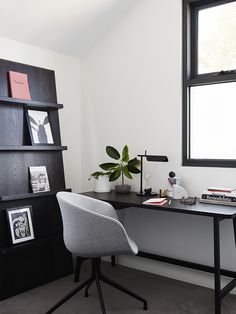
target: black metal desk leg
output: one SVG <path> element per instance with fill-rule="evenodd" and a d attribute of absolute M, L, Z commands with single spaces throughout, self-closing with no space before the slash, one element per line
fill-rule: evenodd
<path fill-rule="evenodd" d="M 235 246 L 236 244 L 236 217 L 235 219 L 234 217 L 233 222 L 234 235 L 235 239 Z"/>
<path fill-rule="evenodd" d="M 111 257 L 111 263 L 112 267 L 116 266 L 116 257 L 117 256 L 113 255 Z"/>
<path fill-rule="evenodd" d="M 220 266 L 220 219 L 216 217 L 214 217 L 214 267 L 215 287 L 215 314 L 221 314 L 221 285 Z"/>

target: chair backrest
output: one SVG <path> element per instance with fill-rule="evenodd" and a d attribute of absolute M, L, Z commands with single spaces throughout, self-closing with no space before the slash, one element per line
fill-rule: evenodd
<path fill-rule="evenodd" d="M 119 221 L 115 211 L 111 204 L 98 200 L 83 195 L 67 192 L 57 192 L 57 197 L 61 211 L 63 223 L 63 231 L 64 241 L 67 248 L 70 251 L 74 254 L 83 257 L 96 257 L 112 255 L 127 254 L 137 254 L 137 247 L 134 243 L 128 236 L 123 226 Z"/>

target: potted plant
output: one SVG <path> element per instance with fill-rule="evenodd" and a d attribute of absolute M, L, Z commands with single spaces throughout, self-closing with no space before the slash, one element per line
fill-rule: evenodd
<path fill-rule="evenodd" d="M 107 155 L 118 162 L 109 162 L 100 164 L 99 166 L 108 173 L 109 177 L 109 181 L 112 182 L 116 180 L 121 176 L 121 185 L 117 185 L 115 186 L 115 190 L 120 193 L 128 193 L 130 190 L 130 185 L 124 183 L 124 177 L 127 177 L 129 179 L 133 179 L 132 174 L 136 174 L 140 173 L 140 168 L 139 170 L 140 163 L 140 159 L 139 161 L 136 157 L 130 160 L 128 147 L 126 144 L 123 149 L 121 155 L 114 147 L 110 146 L 106 146 L 106 151 Z"/>
<path fill-rule="evenodd" d="M 109 177 L 110 173 L 109 171 L 103 172 L 105 171 L 97 171 L 93 173 L 90 176 L 89 180 L 93 178 L 95 179 L 94 183 L 95 181 L 94 191 L 100 193 L 106 192 L 110 192 L 110 186 Z"/>

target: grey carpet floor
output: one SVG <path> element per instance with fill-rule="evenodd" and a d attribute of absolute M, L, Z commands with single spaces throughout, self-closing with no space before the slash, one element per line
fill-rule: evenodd
<path fill-rule="evenodd" d="M 121 266 L 113 268 L 107 263 L 103 263 L 102 268 L 105 274 L 130 289 L 139 294 L 148 300 L 148 311 L 142 311 L 142 304 L 138 301 L 102 283 L 102 287 L 107 314 L 205 314 L 214 314 L 214 299 L 213 290 L 147 273 Z M 68 292 L 78 285 L 73 282 L 73 276 L 68 276 L 37 288 L 0 302 L 0 314 L 42 314 Z M 56 311 L 55 314 L 101 314 L 97 293 L 94 284 L 90 290 L 90 297 L 86 298 L 83 296 L 83 292 L 79 292 Z M 236 314 L 236 296 L 232 295 L 228 295 L 223 301 L 222 308 L 222 314 Z M 88 275 L 88 267 L 84 265 L 80 282 L 86 279 Z"/>

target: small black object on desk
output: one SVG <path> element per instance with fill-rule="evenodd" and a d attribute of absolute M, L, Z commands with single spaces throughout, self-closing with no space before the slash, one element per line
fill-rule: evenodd
<path fill-rule="evenodd" d="M 196 197 L 190 197 L 186 198 L 182 198 L 181 200 L 181 203 L 187 205 L 195 205 L 196 203 Z"/>
<path fill-rule="evenodd" d="M 157 193 L 153 193 L 151 188 L 146 189 L 145 188 L 143 192 L 143 158 L 145 157 L 147 161 L 158 162 L 168 162 L 168 157 L 163 155 L 147 155 L 147 153 L 145 149 L 145 154 L 141 154 L 137 156 L 141 157 L 141 166 L 140 171 L 141 169 L 140 178 L 140 189 L 139 193 L 136 194 L 139 196 L 153 196 L 157 195 Z"/>

